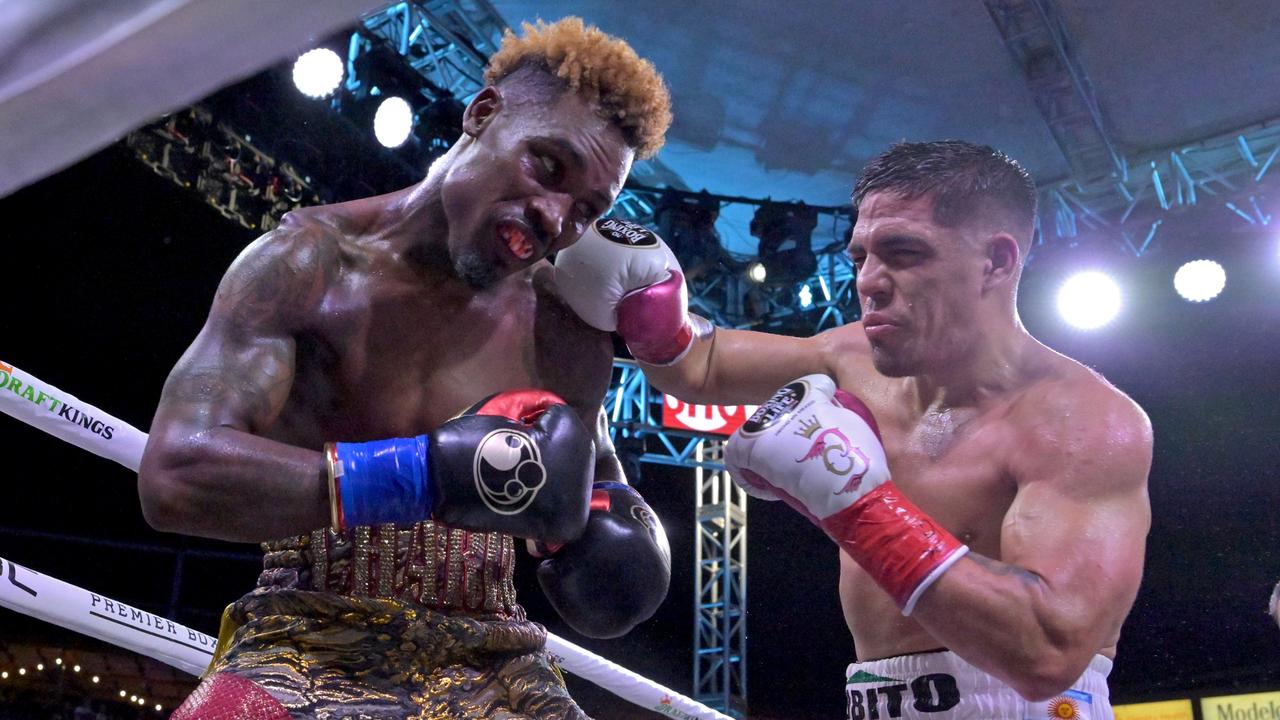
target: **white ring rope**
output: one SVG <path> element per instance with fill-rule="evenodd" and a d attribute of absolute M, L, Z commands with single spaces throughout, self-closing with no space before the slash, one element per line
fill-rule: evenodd
<path fill-rule="evenodd" d="M 159 660 L 193 675 L 202 675 L 211 659 L 216 639 L 169 620 L 44 575 L 0 558 L 0 605 Z M 90 452 L 138 471 L 148 434 L 0 360 L 0 411 Z M 564 670 L 595 683 L 623 699 L 666 716 L 694 720 L 731 720 L 726 716 L 548 632 L 547 650 L 557 656 Z"/>

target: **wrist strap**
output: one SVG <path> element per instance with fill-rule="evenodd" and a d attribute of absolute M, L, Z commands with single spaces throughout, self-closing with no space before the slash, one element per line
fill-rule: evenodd
<path fill-rule="evenodd" d="M 330 482 L 330 519 L 338 529 L 388 523 L 411 523 L 430 518 L 434 503 L 434 495 L 427 463 L 429 443 L 427 434 L 410 438 L 399 438 L 358 443 L 330 443 L 332 450 L 326 452 Z"/>
<path fill-rule="evenodd" d="M 346 528 L 342 509 L 341 490 L 342 467 L 338 460 L 336 443 L 330 442 L 324 444 L 323 449 L 328 485 L 328 491 L 330 518 L 330 525 L 333 530 L 340 532 Z"/>
<path fill-rule="evenodd" d="M 879 585 L 889 593 L 905 615 L 910 615 L 923 592 L 970 549 L 901 494 L 895 484 L 890 481 L 876 487 L 846 509 L 822 521 L 822 527 Z"/>

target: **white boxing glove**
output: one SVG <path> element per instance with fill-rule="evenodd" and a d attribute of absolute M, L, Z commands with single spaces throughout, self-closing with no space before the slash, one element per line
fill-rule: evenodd
<path fill-rule="evenodd" d="M 866 405 L 849 393 L 838 389 L 830 377 L 818 374 L 801 377 L 776 392 L 727 442 L 725 462 L 734 480 L 750 494 L 769 500 L 783 500 L 817 525 L 848 554 L 910 615 L 925 590 L 969 551 L 965 545 L 903 495 L 891 479 L 887 459 L 876 422 Z"/>
<path fill-rule="evenodd" d="M 751 495 L 769 500 L 783 499 L 817 524 L 849 507 L 866 493 L 890 479 L 887 460 L 870 412 L 854 396 L 839 390 L 829 376 L 818 374 L 801 377 L 776 392 L 729 440 L 724 461 L 735 481 Z"/>
<path fill-rule="evenodd" d="M 606 332 L 618 332 L 636 359 L 652 365 L 666 365 L 679 361 L 691 346 L 694 334 L 688 311 L 688 302 L 683 273 L 677 259 L 661 238 L 643 226 L 614 218 L 603 218 L 593 223 L 576 243 L 558 252 L 554 264 L 556 286 L 561 297 L 586 323 Z"/>

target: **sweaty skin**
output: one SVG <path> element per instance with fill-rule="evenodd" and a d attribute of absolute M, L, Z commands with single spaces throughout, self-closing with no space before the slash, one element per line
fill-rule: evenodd
<path fill-rule="evenodd" d="M 824 372 L 866 403 L 878 421 L 893 478 L 901 492 L 973 550 L 926 590 L 910 618 L 847 554 L 840 553 L 840 598 L 859 662 L 945 647 L 1003 680 L 1029 699 L 1044 699 L 1071 685 L 1096 652 L 1113 658 L 1120 629 L 1139 588 L 1150 514 L 1146 485 L 1151 456 L 1151 429 L 1143 410 L 1094 372 L 1040 344 L 1022 328 L 1014 308 L 1019 250 L 1015 239 L 986 225 L 950 229 L 934 223 L 931 200 L 872 193 L 863 201 L 849 251 L 858 267 L 857 287 L 865 319 L 804 339 L 719 329 L 674 367 L 644 367 L 654 384 L 687 401 L 732 404 L 762 402 L 778 387 L 807 373 Z"/>
<path fill-rule="evenodd" d="M 544 256 L 577 240 L 585 226 L 613 204 L 634 157 L 621 134 L 579 96 L 569 92 L 549 107 L 526 103 L 514 111 L 497 89 L 487 88 L 467 107 L 463 137 L 420 184 L 388 195 L 292 212 L 279 227 L 248 246 L 224 276 L 205 327 L 172 372 L 163 391 L 138 481 L 144 514 L 157 529 L 239 541 L 258 541 L 304 534 L 329 524 L 328 497 L 321 447 L 327 440 L 352 442 L 417 435 L 432 430 L 487 395 L 507 389 L 538 387 L 561 395 L 596 433 L 597 480 L 624 480 L 603 425 L 601 402 L 610 382 L 612 347 L 608 336 L 585 325 L 556 298 Z"/>

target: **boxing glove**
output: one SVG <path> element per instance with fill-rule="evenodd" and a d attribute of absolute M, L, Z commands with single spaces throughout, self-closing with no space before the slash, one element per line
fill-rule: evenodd
<path fill-rule="evenodd" d="M 670 582 L 670 550 L 665 533 L 656 515 L 637 491 L 624 483 L 602 482 L 594 485 L 586 529 L 579 539 L 555 550 L 553 555 L 538 566 L 537 576 L 543 591 L 562 618 L 579 633 L 593 638 L 611 638 L 621 636 L 654 613 L 666 596 Z"/>
<path fill-rule="evenodd" d="M 560 296 L 585 322 L 602 331 L 618 333 L 636 359 L 652 365 L 674 364 L 687 353 L 695 336 L 693 321 L 688 312 L 688 302 L 683 273 L 677 259 L 661 238 L 643 226 L 613 218 L 602 218 L 591 225 L 578 241 L 557 253 L 554 265 L 555 283 Z"/>
<path fill-rule="evenodd" d="M 554 394 L 538 390 L 518 390 L 496 394 L 432 432 L 414 437 L 358 443 L 329 443 L 324 447 L 329 471 L 332 522 L 336 528 L 387 523 L 411 523 L 430 518 L 454 527 L 482 531 L 497 531 L 550 543 L 566 543 L 580 536 L 586 524 L 595 457 L 591 437 L 575 411 Z"/>
<path fill-rule="evenodd" d="M 734 480 L 751 495 L 768 500 L 782 500 L 807 517 L 852 557 L 891 595 L 905 614 L 910 614 L 923 591 L 969 549 L 902 495 L 892 480 L 878 428 L 870 411 L 859 399 L 837 388 L 833 380 L 823 374 L 799 378 L 776 392 L 727 442 L 725 462 Z"/>

